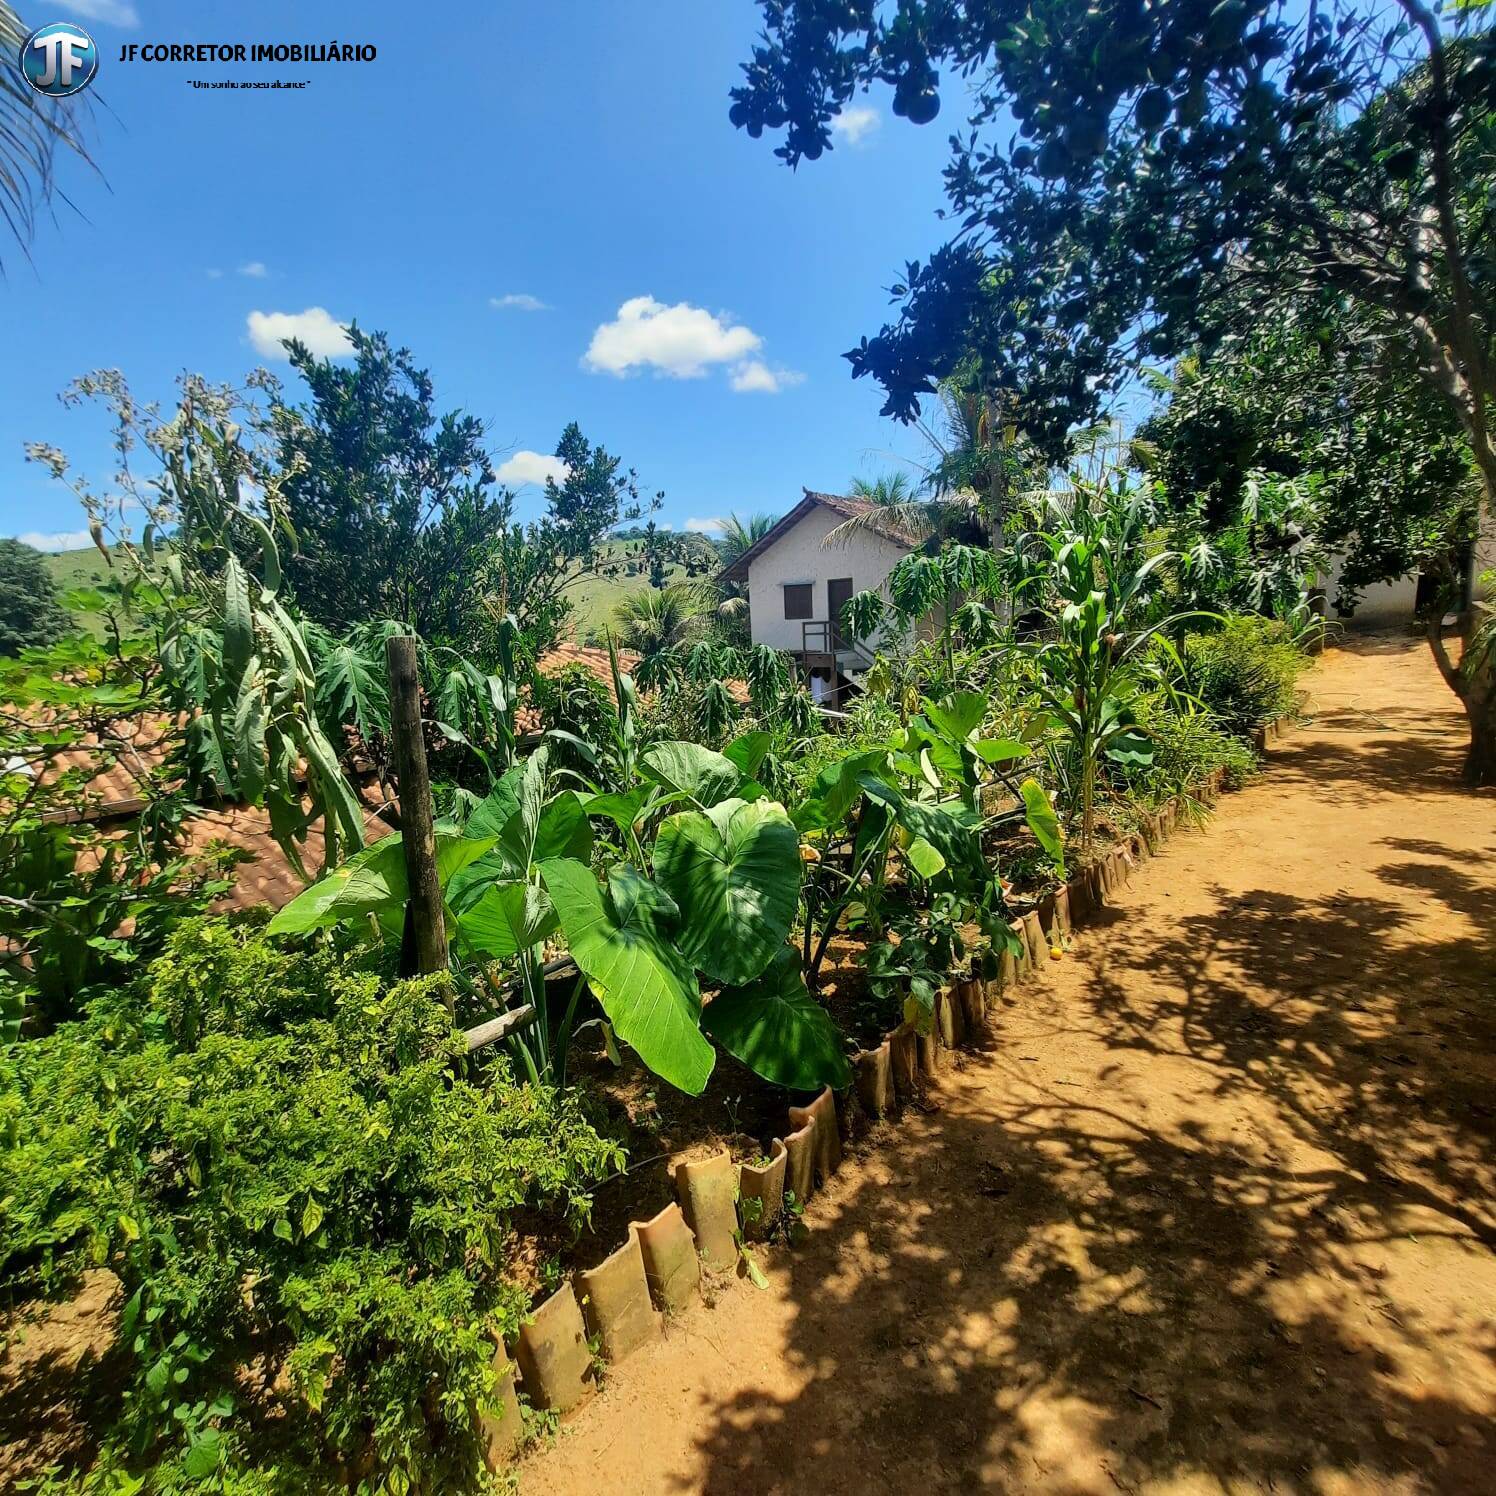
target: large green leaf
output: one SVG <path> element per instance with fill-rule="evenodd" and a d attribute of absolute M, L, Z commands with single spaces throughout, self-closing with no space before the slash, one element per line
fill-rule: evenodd
<path fill-rule="evenodd" d="M 973 742 L 970 746 L 979 758 L 989 764 L 1004 762 L 1027 757 L 1032 750 L 1027 744 L 1013 739 L 1000 738 L 998 739 L 980 739 Z"/>
<path fill-rule="evenodd" d="M 861 781 L 864 789 L 871 799 L 886 806 L 911 838 L 921 838 L 939 853 L 950 867 L 981 878 L 983 867 L 979 841 L 970 825 L 964 808 L 957 802 L 928 803 L 911 799 L 897 789 L 870 775 L 863 775 Z"/>
<path fill-rule="evenodd" d="M 703 1009 L 702 1026 L 729 1052 L 770 1082 L 795 1090 L 818 1090 L 827 1085 L 840 1089 L 850 1084 L 851 1074 L 840 1033 L 824 1009 L 808 994 L 799 956 L 790 946 L 781 946 L 763 975 L 749 985 L 726 988 Z"/>
<path fill-rule="evenodd" d="M 668 741 L 655 744 L 642 755 L 641 766 L 646 774 L 667 789 L 682 792 L 705 807 L 710 807 L 735 794 L 744 776 L 739 767 L 723 755 L 691 742 Z"/>
<path fill-rule="evenodd" d="M 353 725 L 367 741 L 380 732 L 389 733 L 390 725 L 387 691 L 381 674 L 369 657 L 347 642 L 339 642 L 329 649 L 320 662 L 317 680 L 316 701 L 318 712 L 326 725 Z"/>
<path fill-rule="evenodd" d="M 1052 859 L 1061 878 L 1066 876 L 1062 831 L 1056 813 L 1048 795 L 1037 781 L 1031 778 L 1022 783 L 1021 790 L 1026 809 L 1028 824 L 1043 847 Z"/>
<path fill-rule="evenodd" d="M 527 767 L 520 763 L 509 770 L 494 786 L 487 797 L 471 812 L 464 829 L 468 835 L 476 837 L 488 836 L 497 838 L 519 808 L 518 784 Z"/>
<path fill-rule="evenodd" d="M 650 786 L 637 785 L 626 792 L 616 792 L 586 795 L 582 797 L 582 804 L 587 816 L 602 816 L 614 822 L 622 831 L 627 832 L 631 829 L 654 791 Z"/>
<path fill-rule="evenodd" d="M 226 675 L 231 685 L 237 687 L 253 651 L 253 626 L 247 579 L 236 557 L 230 552 L 225 565 L 224 576 L 224 618 L 223 659 Z"/>
<path fill-rule="evenodd" d="M 576 964 L 589 979 L 619 1038 L 633 1047 L 651 1070 L 683 1091 L 695 1095 L 703 1092 L 715 1062 L 715 1053 L 700 1029 L 701 1000 L 694 972 L 675 947 L 670 921 L 674 906 L 666 896 L 626 864 L 614 865 L 606 894 L 586 864 L 563 858 L 541 863 L 541 873 Z"/>
<path fill-rule="evenodd" d="M 272 934 L 301 933 L 343 922 L 368 913 L 383 915 L 403 908 L 409 896 L 402 835 L 396 832 L 349 858 L 279 911 L 268 927 Z M 464 838 L 453 831 L 438 828 L 435 836 L 439 876 L 445 889 L 453 876 L 489 851 L 493 840 Z"/>
<path fill-rule="evenodd" d="M 723 749 L 723 756 L 739 768 L 744 776 L 750 778 L 756 776 L 772 744 L 772 735 L 760 729 L 742 734 Z"/>
<path fill-rule="evenodd" d="M 474 949 L 489 957 L 500 958 L 512 956 L 541 942 L 558 928 L 559 921 L 553 906 L 543 889 L 530 882 L 495 882 L 483 889 L 480 896 L 456 917 L 458 932 Z"/>
<path fill-rule="evenodd" d="M 265 786 L 267 709 L 264 691 L 259 676 L 259 659 L 252 654 L 242 677 L 234 710 L 234 749 L 240 794 L 248 804 L 258 804 Z"/>
<path fill-rule="evenodd" d="M 964 741 L 982 721 L 988 706 L 988 697 L 972 691 L 960 691 L 947 696 L 937 703 L 924 698 L 921 703 L 925 717 L 936 730 L 952 741 L 959 743 Z"/>
<path fill-rule="evenodd" d="M 550 857 L 569 857 L 584 861 L 591 857 L 592 833 L 580 796 L 569 790 L 545 800 L 546 778 L 543 749 L 505 775 L 490 794 L 469 816 L 466 827 L 468 835 L 488 835 L 494 839 L 493 851 L 463 871 L 447 890 L 450 904 L 459 911 L 469 907 L 485 887 L 494 882 L 523 882 L 529 880 L 534 866 Z"/>
<path fill-rule="evenodd" d="M 707 976 L 724 983 L 745 983 L 761 972 L 787 937 L 797 907 L 801 875 L 797 833 L 784 808 L 774 801 L 726 800 L 705 813 L 687 810 L 668 817 L 660 826 L 652 858 L 656 879 L 681 909 L 680 950 Z"/>
<path fill-rule="evenodd" d="M 292 934 L 327 927 L 365 913 L 379 913 L 403 904 L 408 893 L 401 834 L 396 833 L 352 856 L 277 912 L 269 926 L 270 934 Z"/>
<path fill-rule="evenodd" d="M 827 767 L 818 774 L 807 796 L 795 810 L 793 816 L 794 823 L 801 832 L 831 828 L 839 825 L 863 793 L 862 778 L 864 774 L 887 775 L 891 759 L 887 749 L 877 749 L 853 755 Z"/>

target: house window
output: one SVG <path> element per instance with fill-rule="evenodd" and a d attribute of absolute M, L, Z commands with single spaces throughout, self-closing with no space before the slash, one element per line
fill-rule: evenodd
<path fill-rule="evenodd" d="M 786 620 L 810 620 L 813 616 L 813 583 L 797 583 L 784 585 L 784 616 Z"/>

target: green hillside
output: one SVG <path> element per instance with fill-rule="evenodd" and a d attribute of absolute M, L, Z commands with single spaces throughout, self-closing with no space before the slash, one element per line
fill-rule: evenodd
<path fill-rule="evenodd" d="M 598 637 L 611 620 L 618 601 L 648 585 L 647 569 L 641 559 L 642 540 L 617 540 L 607 546 L 607 563 L 618 566 L 617 574 L 585 578 L 568 592 L 574 606 L 572 630 L 580 643 Z M 48 554 L 46 560 L 60 595 L 76 589 L 99 588 L 110 578 L 110 571 L 96 547 Z M 82 627 L 102 638 L 104 631 L 103 614 L 82 610 L 76 614 Z M 683 565 L 669 568 L 670 580 L 684 580 L 687 574 Z"/>
<path fill-rule="evenodd" d="M 111 579 L 112 572 L 97 548 L 90 546 L 83 549 L 44 554 L 60 599 L 66 603 L 69 591 L 100 588 Z M 73 610 L 81 628 L 99 637 L 105 636 L 104 614 L 92 610 Z"/>

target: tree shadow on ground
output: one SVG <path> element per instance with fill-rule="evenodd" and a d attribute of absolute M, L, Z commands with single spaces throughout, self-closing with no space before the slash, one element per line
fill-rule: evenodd
<path fill-rule="evenodd" d="M 954 1078 L 937 1116 L 911 1110 L 862 1169 L 828 1189 L 814 1233 L 787 1266 L 796 1310 L 786 1354 L 805 1384 L 790 1396 L 759 1392 L 708 1409 L 704 1489 L 715 1494 L 852 1490 L 1490 1492 L 1496 1457 L 1491 1395 L 1496 1285 L 1492 1080 L 1496 1078 L 1496 901 L 1455 852 L 1411 838 L 1383 843 L 1398 859 L 1374 869 L 1389 897 L 1213 891 L 1212 909 L 1161 929 L 1119 924 L 1105 936 L 1106 965 L 1078 999 L 1025 991 L 1023 1039 L 985 1058 L 982 1087 Z M 1474 928 L 1442 932 L 1391 890 L 1410 890 Z M 1396 762 L 1362 766 L 1337 757 L 1337 774 L 1396 777 Z M 1074 1080 L 1053 1057 L 1075 1055 Z"/>

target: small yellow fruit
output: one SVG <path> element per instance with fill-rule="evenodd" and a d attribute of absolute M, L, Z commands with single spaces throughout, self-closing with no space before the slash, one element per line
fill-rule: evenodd
<path fill-rule="evenodd" d="M 1060 960 L 1064 954 L 1060 946 L 1056 945 L 1051 947 L 1050 952 L 1050 956 L 1052 960 Z"/>
<path fill-rule="evenodd" d="M 799 849 L 801 861 L 808 864 L 818 864 L 821 860 L 821 854 L 817 848 L 803 842 Z"/>

